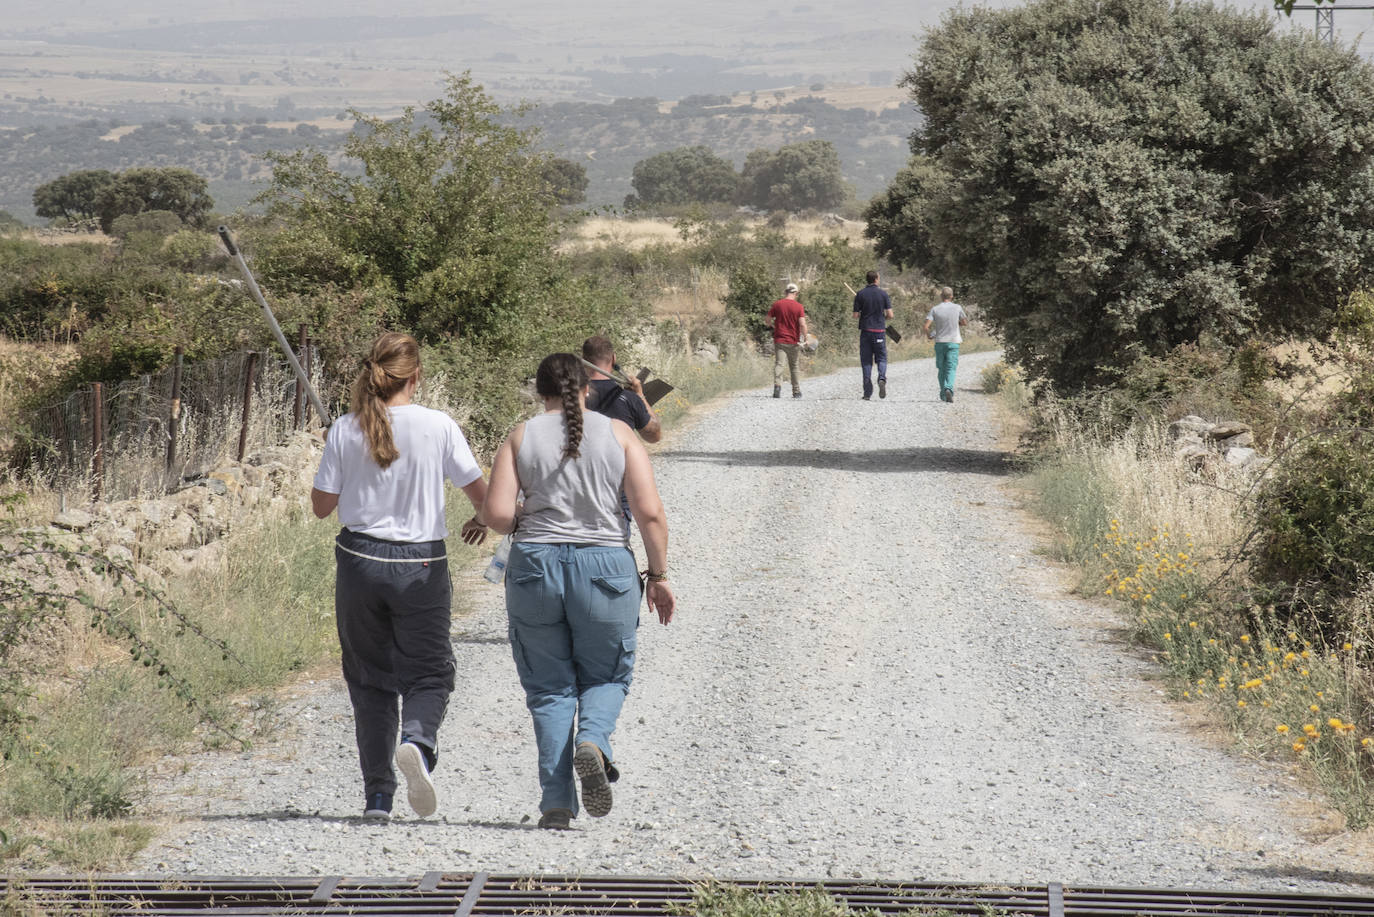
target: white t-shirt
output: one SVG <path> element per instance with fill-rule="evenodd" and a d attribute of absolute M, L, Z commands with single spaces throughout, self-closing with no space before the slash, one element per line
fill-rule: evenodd
<path fill-rule="evenodd" d="M 480 478 L 482 472 L 459 426 L 445 413 L 413 404 L 389 408 L 393 438 L 400 456 L 385 470 L 376 465 L 354 414 L 345 414 L 331 426 L 313 486 L 318 490 L 339 495 L 338 512 L 341 523 L 350 530 L 384 540 L 412 543 L 440 540 L 447 536 L 443 482 L 446 477 L 460 488 Z"/>
<path fill-rule="evenodd" d="M 960 319 L 967 321 L 967 317 L 961 305 L 953 302 L 941 302 L 928 312 L 926 319 L 932 322 L 931 330 L 935 343 L 962 343 L 962 338 L 960 327 Z"/>

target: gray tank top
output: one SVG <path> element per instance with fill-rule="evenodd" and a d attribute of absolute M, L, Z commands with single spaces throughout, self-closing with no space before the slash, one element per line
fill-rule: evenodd
<path fill-rule="evenodd" d="M 564 461 L 565 430 L 562 414 L 541 414 L 526 422 L 522 441 L 516 457 L 517 476 L 525 497 L 513 542 L 558 543 L 616 546 L 628 545 L 629 526 L 621 510 L 620 496 L 625 470 L 624 450 L 614 435 L 611 418 L 596 413 L 583 411 L 583 437 L 579 445 L 580 457 Z"/>

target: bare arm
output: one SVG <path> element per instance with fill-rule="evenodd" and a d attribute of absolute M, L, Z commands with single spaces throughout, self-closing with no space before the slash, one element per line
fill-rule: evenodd
<path fill-rule="evenodd" d="M 331 515 L 337 507 L 339 500 L 339 495 L 312 488 L 311 495 L 312 510 L 317 518 L 324 519 Z"/>
<path fill-rule="evenodd" d="M 631 376 L 629 380 L 630 390 L 640 398 L 648 412 L 649 420 L 643 427 L 638 430 L 638 434 L 643 441 L 650 443 L 656 443 L 661 440 L 662 430 L 660 421 L 643 393 L 643 384 L 638 378 Z"/>
<path fill-rule="evenodd" d="M 809 327 L 804 313 L 799 320 L 799 327 L 802 341 L 805 342 L 809 335 Z"/>
<path fill-rule="evenodd" d="M 615 425 L 616 435 L 625 451 L 625 469 L 624 488 L 634 518 L 640 529 L 647 556 L 647 568 L 651 577 L 662 574 L 665 578 L 659 579 L 651 578 L 646 585 L 646 597 L 650 610 L 656 613 L 661 623 L 666 625 L 673 619 L 676 601 L 666 579 L 668 568 L 667 560 L 668 532 L 665 510 L 656 488 L 648 455 L 643 446 L 623 424 Z"/>
<path fill-rule="evenodd" d="M 484 542 L 487 534 L 487 528 L 483 515 L 484 504 L 488 490 L 488 485 L 486 479 L 479 477 L 461 488 L 463 492 L 474 508 L 474 516 L 463 524 L 460 534 L 464 542 L 470 545 L 476 545 Z"/>
<path fill-rule="evenodd" d="M 517 499 L 519 487 L 515 458 L 522 440 L 524 424 L 515 427 L 499 449 L 493 464 L 490 484 L 487 490 L 482 510 L 483 520 L 495 531 L 504 535 L 514 531 L 517 519 Z"/>

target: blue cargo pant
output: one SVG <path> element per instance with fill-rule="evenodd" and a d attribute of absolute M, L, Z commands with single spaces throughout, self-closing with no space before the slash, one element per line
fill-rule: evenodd
<path fill-rule="evenodd" d="M 960 346 L 960 343 L 936 343 L 934 346 L 937 375 L 941 393 L 947 390 L 953 393 Z"/>
<path fill-rule="evenodd" d="M 863 397 L 871 397 L 874 387 L 871 377 L 872 366 L 876 361 L 878 381 L 885 381 L 888 362 L 885 331 L 876 331 L 862 330 L 860 337 L 860 358 L 863 377 Z"/>
<path fill-rule="evenodd" d="M 513 657 L 532 717 L 538 753 L 541 812 L 556 808 L 579 811 L 572 759 L 577 745 L 588 741 L 598 746 L 607 762 L 614 761 L 609 740 L 631 683 L 641 593 L 633 557 L 628 548 L 518 542 L 513 545 L 506 577 L 506 600 Z M 608 767 L 608 776 L 615 780 L 614 767 Z"/>

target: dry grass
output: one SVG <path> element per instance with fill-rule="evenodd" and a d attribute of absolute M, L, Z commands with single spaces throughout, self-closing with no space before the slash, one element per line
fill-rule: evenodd
<path fill-rule="evenodd" d="M 638 251 L 652 245 L 662 245 L 673 248 L 686 244 L 671 220 L 660 218 L 623 218 L 602 216 L 588 218 L 577 225 L 571 235 L 560 245 L 563 252 L 577 252 L 609 247 Z M 839 237 L 859 246 L 869 244 L 862 235 L 865 225 L 862 221 L 848 220 L 838 224 L 820 219 L 792 219 L 785 224 L 784 233 L 790 241 L 805 244 Z M 746 237 L 768 228 L 765 220 L 754 218 L 745 218 Z"/>
<path fill-rule="evenodd" d="M 21 401 L 43 382 L 64 369 L 78 358 L 75 347 L 69 344 L 36 344 L 12 340 L 0 335 L 0 451 L 10 444 L 6 418 L 13 418 Z"/>

